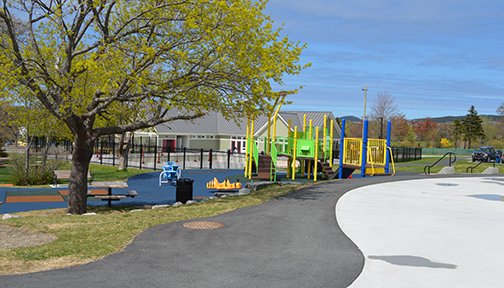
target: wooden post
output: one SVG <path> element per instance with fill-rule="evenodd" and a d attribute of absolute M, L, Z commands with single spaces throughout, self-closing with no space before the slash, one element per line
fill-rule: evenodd
<path fill-rule="evenodd" d="M 311 160 L 307 160 L 308 167 L 307 168 L 307 179 L 310 179 L 311 175 Z"/>

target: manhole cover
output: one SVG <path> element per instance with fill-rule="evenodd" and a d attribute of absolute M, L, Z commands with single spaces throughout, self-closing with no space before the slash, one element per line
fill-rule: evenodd
<path fill-rule="evenodd" d="M 193 222 L 188 222 L 181 225 L 184 227 L 190 229 L 198 230 L 202 230 L 217 229 L 222 228 L 225 226 L 223 224 L 218 222 L 204 221 L 195 221 Z"/>

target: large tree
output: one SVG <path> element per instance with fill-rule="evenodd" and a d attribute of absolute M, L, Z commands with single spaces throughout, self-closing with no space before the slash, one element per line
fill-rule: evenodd
<path fill-rule="evenodd" d="M 486 137 L 482 125 L 483 121 L 476 110 L 474 105 L 471 105 L 469 109 L 468 108 L 468 113 L 461 121 L 463 129 L 464 139 L 467 143 L 467 148 L 471 148 L 472 143 L 478 139 L 482 140 Z"/>
<path fill-rule="evenodd" d="M 245 106 L 255 108 L 262 107 L 276 97 L 271 88 L 271 82 L 281 83 L 284 74 L 298 74 L 303 67 L 298 62 L 304 46 L 281 37 L 280 31 L 273 28 L 272 20 L 263 13 L 267 1 L 239 0 L 229 1 L 207 0 L 93 0 L 66 1 L 62 0 L 2 0 L 4 6 L 0 8 L 0 22 L 5 28 L 0 44 L 0 92 L 5 97 L 30 96 L 70 130 L 73 136 L 72 172 L 70 178 L 69 212 L 81 214 L 86 211 L 87 175 L 93 147 L 99 136 L 134 131 L 177 119 L 191 119 L 202 116 L 210 108 L 230 117 Z M 120 114 L 130 114 L 133 121 L 125 123 L 118 120 Z M 167 112 L 176 109 L 178 114 Z"/>

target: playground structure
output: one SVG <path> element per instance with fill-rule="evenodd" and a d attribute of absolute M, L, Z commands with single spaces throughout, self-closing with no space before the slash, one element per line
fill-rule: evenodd
<path fill-rule="evenodd" d="M 219 182 L 217 178 L 214 178 L 214 179 L 208 182 L 207 181 L 206 188 L 209 189 L 221 191 L 229 191 L 238 190 L 242 188 L 242 184 L 239 182 L 232 183 L 227 179 L 222 182 Z"/>
<path fill-rule="evenodd" d="M 159 186 L 161 186 L 164 184 L 169 184 L 176 185 L 177 181 L 181 178 L 182 171 L 177 163 L 172 161 L 171 161 L 164 163 L 166 164 L 162 166 L 163 169 L 159 176 Z"/>
<path fill-rule="evenodd" d="M 340 139 L 340 159 L 337 171 L 333 171 L 333 139 L 334 123 L 332 119 L 328 128 L 327 125 L 327 116 L 324 114 L 324 123 L 322 129 L 322 138 L 319 139 L 320 127 L 313 127 L 311 118 L 307 129 L 306 114 L 303 118 L 303 126 L 301 132 L 296 125 L 293 129 L 289 121 L 287 137 L 276 137 L 276 117 L 280 108 L 279 106 L 272 117 L 274 130 L 271 138 L 269 129 L 271 116 L 268 120 L 268 136 L 264 138 L 264 145 L 263 152 L 259 153 L 258 144 L 254 136 L 254 119 L 249 119 L 247 129 L 245 177 L 249 179 L 276 181 L 277 160 L 279 156 L 286 156 L 288 160 L 288 178 L 294 180 L 297 176 L 311 178 L 316 183 L 319 171 L 325 179 L 348 178 L 359 168 L 362 176 L 395 175 L 395 169 L 390 144 L 391 122 L 388 122 L 386 139 L 368 138 L 368 120 L 363 121 L 363 138 L 351 138 L 345 137 L 345 122 L 343 118 Z M 287 143 L 286 147 L 280 143 Z M 392 161 L 392 174 L 390 167 Z"/>
<path fill-rule="evenodd" d="M 288 137 L 277 137 L 276 132 L 277 127 L 276 122 L 277 116 L 285 97 L 284 95 L 278 102 L 279 104 L 274 113 L 270 113 L 268 119 L 268 133 L 264 140 L 263 152 L 259 153 L 258 144 L 254 136 L 254 121 L 253 117 L 249 117 L 246 131 L 246 158 L 245 177 L 249 179 L 277 181 L 277 171 L 278 157 L 283 156 L 288 158 L 287 172 L 288 178 L 296 179 L 296 174 L 309 179 L 313 176 L 313 181 L 317 181 L 317 175 L 320 171 L 325 178 L 334 179 L 338 174 L 332 171 L 333 155 L 333 140 L 334 122 L 332 119 L 329 126 L 327 124 L 327 115 L 324 115 L 324 122 L 321 134 L 320 127 L 314 127 L 310 118 L 308 128 L 306 113 L 303 118 L 303 125 L 302 130 L 295 126 L 292 130 L 292 124 L 290 120 L 288 122 Z M 271 126 L 273 126 L 273 132 L 271 136 Z M 272 119 L 273 125 L 270 124 Z"/>
<path fill-rule="evenodd" d="M 338 178 L 349 178 L 356 169 L 361 169 L 361 177 L 380 175 L 395 175 L 395 166 L 393 161 L 392 152 L 390 145 L 391 139 L 391 121 L 388 121 L 387 128 L 386 139 L 380 139 L 368 138 L 368 119 L 364 120 L 363 127 L 363 138 L 350 138 L 344 137 L 345 133 L 345 126 L 346 122 L 344 118 L 342 121 L 340 143 L 340 160 L 338 172 Z M 392 164 L 392 174 L 390 170 L 390 164 Z"/>

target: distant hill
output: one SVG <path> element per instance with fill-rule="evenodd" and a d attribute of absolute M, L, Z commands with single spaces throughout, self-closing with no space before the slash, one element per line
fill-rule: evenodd
<path fill-rule="evenodd" d="M 450 116 L 436 117 L 428 118 L 435 122 L 440 123 L 450 123 L 456 120 L 460 120 L 464 118 L 465 116 L 466 115 L 462 116 Z M 491 122 L 498 122 L 501 118 L 501 116 L 495 115 L 478 115 L 481 117 L 490 121 Z M 425 118 L 421 118 L 409 120 L 413 123 L 426 120 L 427 118 L 426 116 Z"/>
<path fill-rule="evenodd" d="M 337 117 L 340 119 L 345 119 L 346 121 L 353 122 L 361 122 L 362 120 L 361 118 L 354 116 L 349 115 L 345 116 Z"/>

